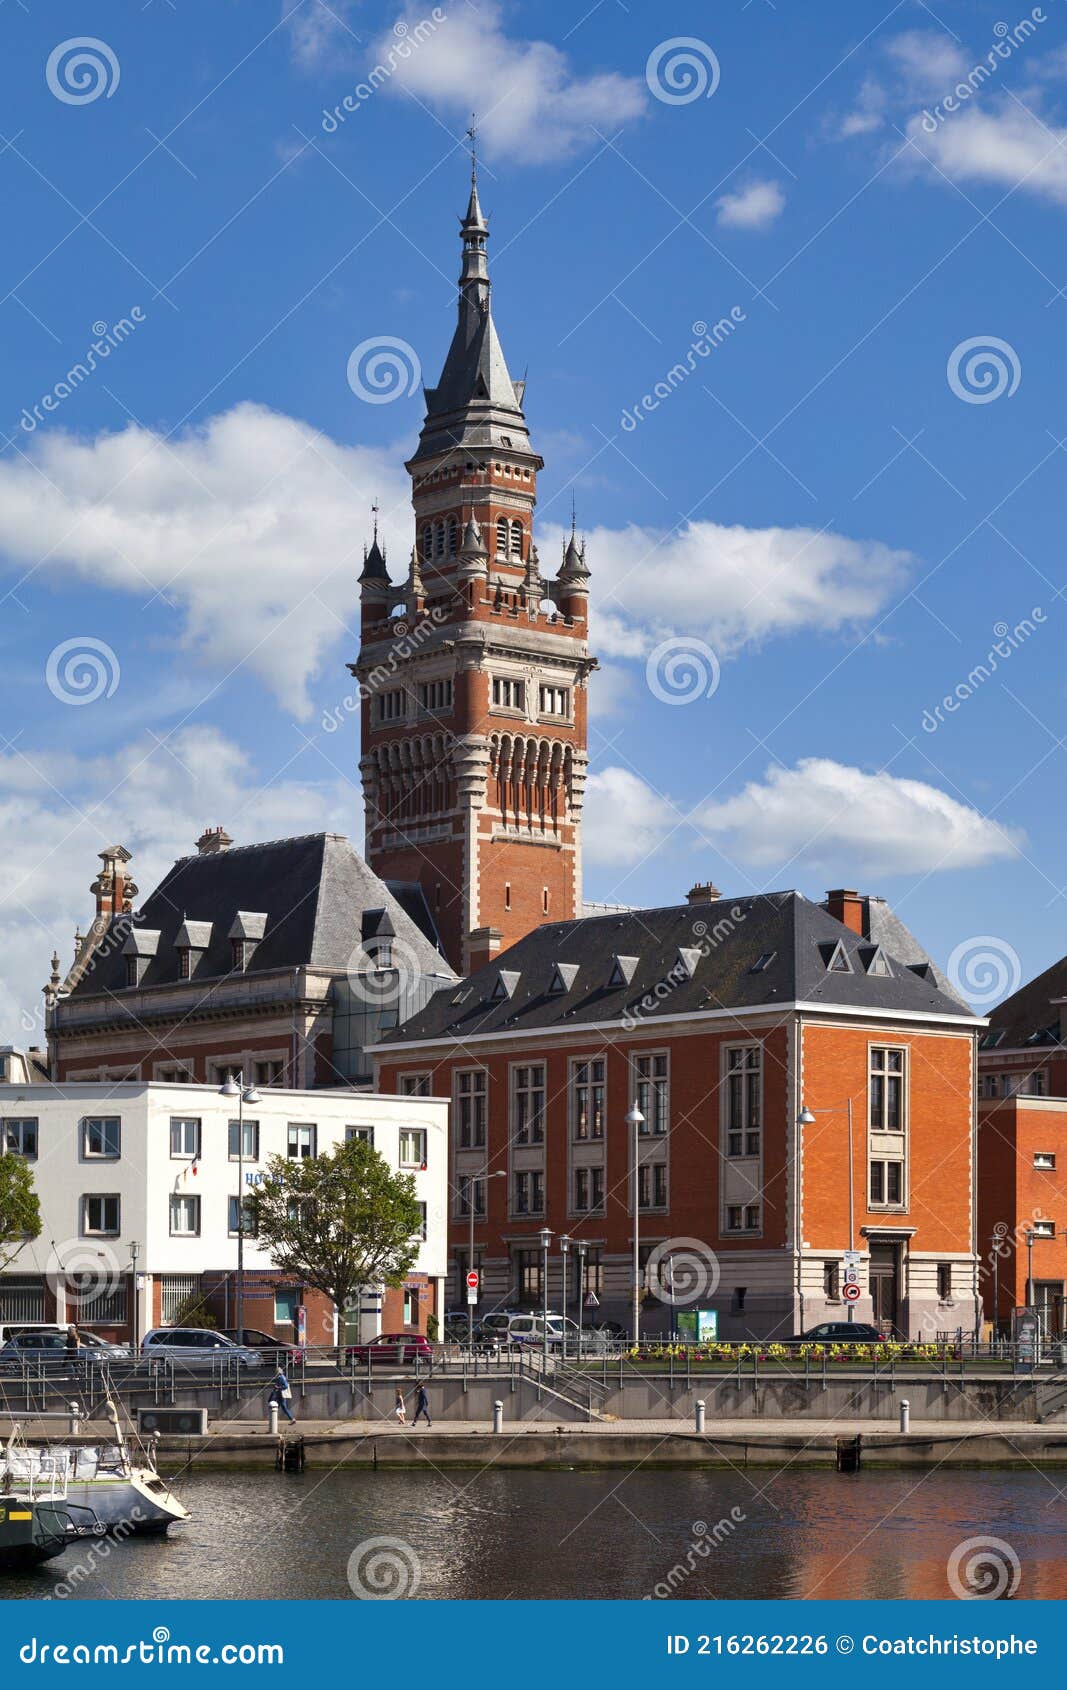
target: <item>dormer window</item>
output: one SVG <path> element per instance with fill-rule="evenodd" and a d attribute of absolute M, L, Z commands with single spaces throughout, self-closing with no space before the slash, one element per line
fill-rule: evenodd
<path fill-rule="evenodd" d="M 827 972 L 844 973 L 852 973 L 852 965 L 841 941 L 831 945 L 827 943 L 820 946 Z"/>
<path fill-rule="evenodd" d="M 675 968 L 681 971 L 685 978 L 692 979 L 702 954 L 701 950 L 694 948 L 679 948 L 676 959 Z"/>
<path fill-rule="evenodd" d="M 613 959 L 612 967 L 607 984 L 609 988 L 616 988 L 629 985 L 633 978 L 637 968 L 638 957 L 616 955 Z"/>
<path fill-rule="evenodd" d="M 496 1002 L 508 1000 L 513 996 L 520 978 L 519 972 L 500 970 L 497 975 L 490 997 L 490 1001 Z"/>
<path fill-rule="evenodd" d="M 122 953 L 125 959 L 126 986 L 135 986 L 141 984 L 149 964 L 156 956 L 161 935 L 159 930 L 138 929 L 134 928 L 129 933 L 122 947 Z"/>
<path fill-rule="evenodd" d="M 265 932 L 268 915 L 260 912 L 238 911 L 230 930 L 232 968 L 234 972 L 245 972 L 248 968 L 254 953 Z"/>
<path fill-rule="evenodd" d="M 182 923 L 175 938 L 175 946 L 178 958 L 178 977 L 182 980 L 190 980 L 195 973 L 197 966 L 210 944 L 212 929 L 212 923 L 193 921 L 185 919 Z"/>
<path fill-rule="evenodd" d="M 556 963 L 548 988 L 549 995 L 561 995 L 569 992 L 579 972 L 579 965 L 574 963 Z"/>

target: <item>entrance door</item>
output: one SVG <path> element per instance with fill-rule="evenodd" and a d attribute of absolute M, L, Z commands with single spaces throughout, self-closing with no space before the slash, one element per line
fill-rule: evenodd
<path fill-rule="evenodd" d="M 895 1334 L 897 1329 L 900 1295 L 900 1246 L 893 1243 L 872 1243 L 870 1247 L 870 1283 L 874 1323 Z"/>
<path fill-rule="evenodd" d="M 1049 1339 L 1062 1337 L 1064 1331 L 1063 1316 L 1063 1282 L 1036 1280 L 1033 1285 L 1033 1296 L 1034 1304 L 1040 1314 L 1043 1338 Z"/>

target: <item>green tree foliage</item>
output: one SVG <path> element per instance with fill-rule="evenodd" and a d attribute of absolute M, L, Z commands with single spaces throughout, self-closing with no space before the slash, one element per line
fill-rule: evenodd
<path fill-rule="evenodd" d="M 7 1267 L 17 1256 L 26 1242 L 39 1237 L 41 1230 L 39 1201 L 34 1191 L 31 1169 L 24 1159 L 15 1154 L 3 1153 L 0 1157 L 0 1270 Z"/>

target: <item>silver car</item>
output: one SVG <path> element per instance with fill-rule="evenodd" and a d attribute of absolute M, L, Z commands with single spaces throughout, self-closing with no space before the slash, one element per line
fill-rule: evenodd
<path fill-rule="evenodd" d="M 232 1363 L 258 1369 L 264 1366 L 262 1356 L 254 1349 L 239 1345 L 221 1333 L 210 1329 L 165 1327 L 148 1330 L 142 1342 L 142 1356 L 148 1360 L 168 1360 L 179 1366 L 190 1368 L 210 1367 L 216 1364 Z"/>

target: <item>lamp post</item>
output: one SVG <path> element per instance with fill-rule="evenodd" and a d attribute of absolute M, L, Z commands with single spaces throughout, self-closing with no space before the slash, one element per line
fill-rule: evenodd
<path fill-rule="evenodd" d="M 141 1247 L 139 1241 L 131 1240 L 130 1245 L 132 1288 L 132 1318 L 131 1322 L 132 1336 L 132 1347 L 136 1355 L 139 1341 L 138 1330 L 139 1325 L 138 1314 L 137 1264 Z"/>
<path fill-rule="evenodd" d="M 993 1263 L 993 1316 L 991 1337 L 995 1354 L 998 1331 L 999 1311 L 999 1281 L 998 1272 L 999 1252 L 998 1248 L 999 1240 L 995 1232 L 991 1240 Z"/>
<path fill-rule="evenodd" d="M 1027 1229 L 1026 1235 L 1027 1257 L 1026 1304 L 1027 1308 L 1033 1308 L 1033 1247 L 1035 1239 L 1035 1234 L 1032 1227 Z"/>
<path fill-rule="evenodd" d="M 578 1360 L 581 1361 L 582 1351 L 583 1323 L 585 1285 L 585 1266 L 587 1247 L 585 1241 L 579 1241 L 577 1245 L 578 1263 Z"/>
<path fill-rule="evenodd" d="M 238 1331 L 238 1343 L 243 1342 L 244 1248 L 245 1223 L 244 1218 L 243 1168 L 244 1156 L 244 1135 L 243 1108 L 246 1103 L 253 1106 L 258 1105 L 261 1099 L 254 1085 L 245 1086 L 242 1070 L 235 1076 L 231 1073 L 219 1089 L 219 1095 L 229 1099 L 238 1098 L 238 1173 L 239 1187 L 237 1203 L 237 1246 L 236 1323 Z"/>
<path fill-rule="evenodd" d="M 854 1164 L 853 1141 L 853 1100 L 850 1096 L 847 1101 L 848 1133 L 848 1217 L 849 1240 L 848 1247 L 851 1253 L 854 1249 L 855 1226 L 854 1221 Z M 803 1127 L 815 1124 L 817 1113 L 835 1113 L 836 1109 L 829 1109 L 813 1112 L 803 1104 L 797 1118 L 797 1125 Z M 847 1308 L 847 1321 L 851 1324 L 854 1320 L 854 1304 L 849 1302 Z"/>
<path fill-rule="evenodd" d="M 564 1363 L 566 1360 L 567 1336 L 566 1327 L 568 1298 L 568 1251 L 573 1241 L 569 1235 L 563 1234 L 558 1238 L 562 1260 L 562 1310 L 563 1330 L 562 1353 Z"/>
<path fill-rule="evenodd" d="M 632 1338 L 635 1348 L 639 1345 L 640 1333 L 640 1321 L 641 1283 L 639 1237 L 639 1131 L 646 1118 L 635 1103 L 624 1119 L 632 1130 L 632 1182 L 633 1228 Z"/>
<path fill-rule="evenodd" d="M 548 1361 L 548 1252 L 553 1234 L 546 1226 L 539 1232 L 542 1254 L 541 1286 L 542 1292 L 542 1349 L 543 1377 L 547 1377 Z"/>
<path fill-rule="evenodd" d="M 488 1207 L 488 1181 L 493 1178 L 506 1178 L 506 1173 L 502 1170 L 491 1172 L 486 1168 L 481 1175 L 469 1174 L 462 1176 L 466 1183 L 467 1203 L 469 1214 L 469 1247 L 467 1267 L 468 1272 L 474 1270 L 476 1185 L 478 1178 L 485 1180 L 486 1190 L 486 1214 Z M 471 1299 L 468 1288 L 468 1348 L 473 1351 L 474 1337 L 474 1314 L 475 1302 Z"/>

